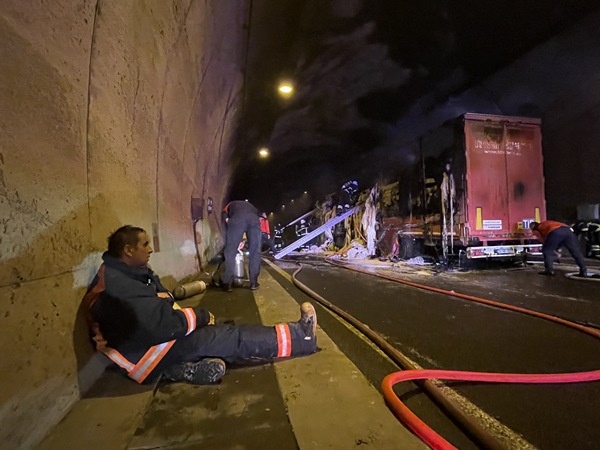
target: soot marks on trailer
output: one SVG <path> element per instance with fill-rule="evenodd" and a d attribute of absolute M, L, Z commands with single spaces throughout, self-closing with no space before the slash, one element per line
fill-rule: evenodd
<path fill-rule="evenodd" d="M 519 181 L 514 184 L 513 191 L 513 195 L 515 199 L 517 199 L 521 198 L 525 195 L 526 187 L 524 183 L 520 181 Z"/>

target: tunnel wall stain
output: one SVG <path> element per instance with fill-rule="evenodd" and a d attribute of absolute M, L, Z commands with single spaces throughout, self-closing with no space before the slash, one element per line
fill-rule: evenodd
<path fill-rule="evenodd" d="M 145 228 L 161 249 L 152 256 L 152 268 L 161 275 L 167 287 L 173 288 L 177 280 L 198 271 L 190 209 L 190 197 L 213 198 L 217 212 L 229 187 L 233 131 L 241 101 L 244 25 L 248 6 L 245 0 L 231 2 L 83 0 L 30 1 L 8 0 L 0 4 L 0 53 L 2 81 L 0 88 L 0 291 L 1 340 L 0 441 L 7 448 L 31 448 L 41 440 L 99 375 L 102 365 L 97 363 L 87 340 L 79 302 L 99 263 L 109 233 L 126 222 Z M 221 243 L 218 213 L 201 219 L 196 228 L 200 254 L 206 260 L 216 253 Z"/>

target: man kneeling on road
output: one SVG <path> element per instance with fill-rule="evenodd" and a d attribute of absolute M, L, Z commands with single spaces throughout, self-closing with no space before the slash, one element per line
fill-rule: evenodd
<path fill-rule="evenodd" d="M 216 383 L 226 372 L 226 363 L 270 362 L 277 358 L 312 354 L 317 351 L 316 332 L 317 319 L 314 307 L 309 302 L 301 305 L 301 317 L 299 321 L 268 326 L 258 325 L 215 325 L 214 315 L 198 306 L 181 308 L 174 302 L 171 294 L 161 283 L 159 277 L 147 266 L 152 250 L 148 236 L 143 229 L 127 225 L 116 230 L 108 239 L 108 249 L 104 254 L 102 264 L 83 300 L 88 313 L 88 324 L 97 349 L 104 354 L 131 378 L 139 383 L 152 382 L 162 375 L 170 381 L 182 381 L 198 385 Z"/>

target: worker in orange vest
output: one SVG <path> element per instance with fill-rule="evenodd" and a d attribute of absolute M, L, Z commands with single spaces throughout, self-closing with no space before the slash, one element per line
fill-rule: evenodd
<path fill-rule="evenodd" d="M 544 259 L 545 270 L 539 274 L 553 276 L 554 274 L 553 264 L 555 251 L 561 246 L 565 246 L 569 251 L 579 268 L 579 277 L 587 277 L 587 270 L 583 255 L 579 247 L 579 243 L 576 236 L 571 228 L 567 225 L 557 221 L 547 220 L 538 223 L 534 221 L 530 224 L 530 228 L 533 232 L 535 236 L 543 242 L 542 251 Z"/>
<path fill-rule="evenodd" d="M 262 212 L 259 217 L 262 239 L 262 246 L 267 245 L 269 253 L 274 254 L 275 252 L 274 242 L 271 236 L 270 231 L 270 227 L 266 212 Z"/>

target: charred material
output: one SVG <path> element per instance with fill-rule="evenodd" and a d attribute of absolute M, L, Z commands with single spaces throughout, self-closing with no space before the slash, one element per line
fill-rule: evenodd
<path fill-rule="evenodd" d="M 469 113 L 449 122 L 420 140 L 420 157 L 417 163 L 401 171 L 397 182 L 382 188 L 383 228 L 387 230 L 386 247 L 391 257 L 410 258 L 419 254 L 430 254 L 443 261 L 463 255 L 469 259 L 485 258 L 522 259 L 525 253 L 538 253 L 541 245 L 533 238 L 528 228 L 530 221 L 545 220 L 544 180 L 543 176 L 540 120 L 520 117 L 497 116 Z"/>

